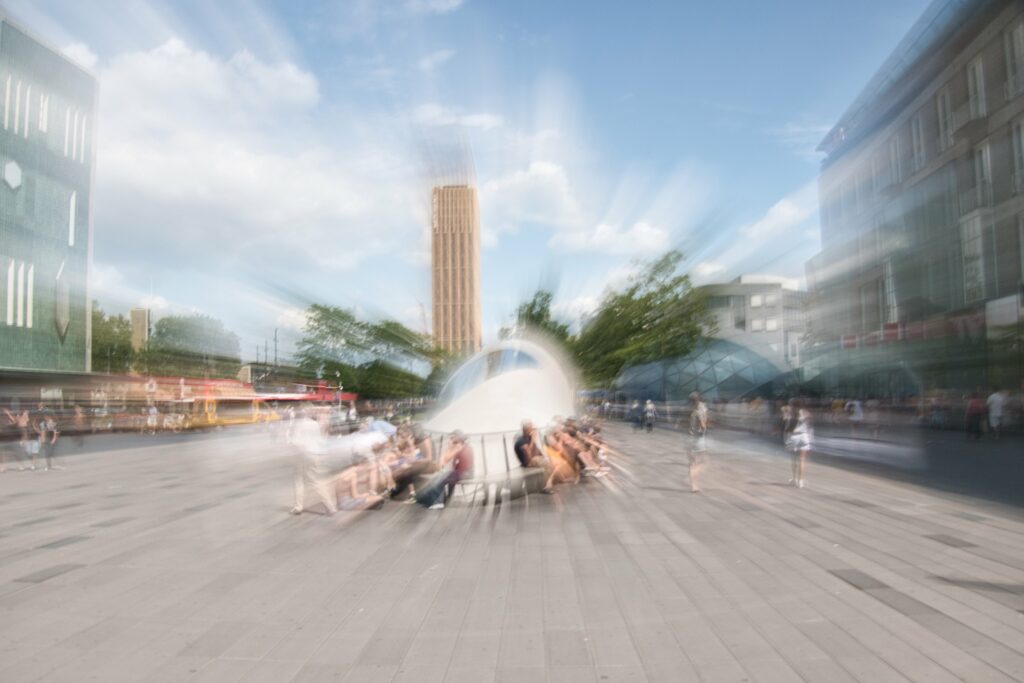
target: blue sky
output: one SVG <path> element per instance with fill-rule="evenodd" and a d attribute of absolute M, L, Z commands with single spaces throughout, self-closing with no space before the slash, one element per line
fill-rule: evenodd
<path fill-rule="evenodd" d="M 696 282 L 712 282 L 751 272 L 800 279 L 805 261 L 818 250 L 815 146 L 928 4 L 922 0 L 683 3 L 402 0 L 331 2 L 133 1 L 12 0 L 4 5 L 13 17 L 98 74 L 101 89 L 94 212 L 94 294 L 108 311 L 145 303 L 159 315 L 196 310 L 215 315 L 241 335 L 246 360 L 277 326 L 286 353 L 302 325 L 301 309 L 313 301 L 354 308 L 364 315 L 394 317 L 419 330 L 424 306 L 429 320 L 428 191 L 436 172 L 424 152 L 462 144 L 471 150 L 481 202 L 484 336 L 492 340 L 519 302 L 541 285 L 556 291 L 556 310 L 569 320 L 595 305 L 606 287 L 625 281 L 635 260 L 680 247 Z"/>

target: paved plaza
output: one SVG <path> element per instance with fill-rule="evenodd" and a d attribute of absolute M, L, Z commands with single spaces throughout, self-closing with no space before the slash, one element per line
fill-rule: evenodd
<path fill-rule="evenodd" d="M 643 435 L 612 425 L 606 435 L 620 451 L 612 476 L 486 508 L 457 503 L 440 512 L 392 502 L 378 512 L 290 516 L 291 464 L 264 432 L 237 431 L 140 441 L 136 447 L 66 456 L 67 471 L 0 474 L 0 681 L 525 681 L 928 681 L 1008 681 L 1024 679 L 1024 516 L 1020 510 L 811 461 L 804 491 L 788 487 L 788 459 L 768 443 L 725 432 L 716 434 L 701 494 L 688 493 L 681 437 L 665 429 Z"/>

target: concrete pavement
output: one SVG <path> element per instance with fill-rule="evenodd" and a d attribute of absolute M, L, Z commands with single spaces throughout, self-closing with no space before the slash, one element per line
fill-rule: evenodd
<path fill-rule="evenodd" d="M 612 476 L 486 509 L 456 504 L 438 513 L 398 504 L 363 514 L 289 516 L 290 464 L 262 432 L 231 431 L 212 439 L 184 440 L 71 457 L 66 471 L 0 474 L 0 680 L 419 681 L 1008 681 L 1024 679 L 1024 516 L 1019 509 L 810 462 L 806 490 L 789 488 L 787 458 L 771 445 L 723 433 L 711 437 L 712 460 L 697 495 L 688 493 L 680 435 L 660 430 L 649 436 L 611 425 L 607 437 L 622 452 Z"/>

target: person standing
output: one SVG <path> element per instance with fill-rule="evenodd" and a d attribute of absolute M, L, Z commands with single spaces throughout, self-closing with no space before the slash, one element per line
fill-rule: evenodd
<path fill-rule="evenodd" d="M 652 400 L 648 399 L 645 404 L 644 409 L 644 424 L 647 432 L 649 433 L 653 430 L 657 417 L 657 411 L 655 405 Z"/>
<path fill-rule="evenodd" d="M 978 393 L 974 393 L 970 397 L 967 403 L 965 413 L 965 422 L 967 437 L 968 440 L 980 440 L 982 433 L 982 423 L 986 407 L 982 401 Z"/>
<path fill-rule="evenodd" d="M 296 515 L 304 511 L 306 479 L 308 479 L 326 508 L 329 516 L 337 512 L 337 493 L 326 479 L 321 460 L 325 449 L 323 430 L 313 407 L 307 404 L 292 422 L 288 436 L 294 464 L 294 482 L 295 504 L 290 513 Z"/>
<path fill-rule="evenodd" d="M 699 475 L 705 463 L 706 455 L 706 439 L 708 427 L 708 408 L 696 391 L 689 395 L 693 405 L 690 416 L 689 427 L 690 444 L 689 449 L 689 464 L 688 473 L 691 491 L 695 493 L 700 492 L 699 481 Z"/>
<path fill-rule="evenodd" d="M 7 453 L 13 455 L 18 464 L 18 470 L 24 470 L 22 453 L 24 448 L 20 442 L 21 431 L 18 425 L 18 412 L 16 404 L 13 400 L 10 409 L 4 408 L 0 417 L 0 472 L 6 471 Z"/>
<path fill-rule="evenodd" d="M 988 420 L 990 429 L 994 439 L 998 441 L 1000 439 L 1005 405 L 1005 394 L 997 388 L 994 387 L 992 393 L 987 399 L 986 403 L 988 412 Z"/>
<path fill-rule="evenodd" d="M 789 446 L 792 453 L 792 476 L 790 483 L 802 489 L 805 483 L 804 477 L 806 458 L 812 446 L 813 438 L 813 420 L 811 411 L 800 403 L 796 413 L 797 417 L 796 422 L 789 439 Z"/>
<path fill-rule="evenodd" d="M 46 470 L 63 470 L 64 468 L 56 464 L 55 457 L 56 446 L 59 434 L 58 424 L 55 411 L 48 407 L 41 406 L 38 429 L 39 430 L 40 448 L 44 455 Z"/>

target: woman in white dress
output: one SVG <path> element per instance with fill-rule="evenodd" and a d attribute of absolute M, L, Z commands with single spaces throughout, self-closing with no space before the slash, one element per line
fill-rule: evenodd
<path fill-rule="evenodd" d="M 806 458 L 812 447 L 813 441 L 813 420 L 811 412 L 801 404 L 797 412 L 797 420 L 789 439 L 789 447 L 792 452 L 792 476 L 790 483 L 800 488 L 804 488 L 804 475 Z"/>

